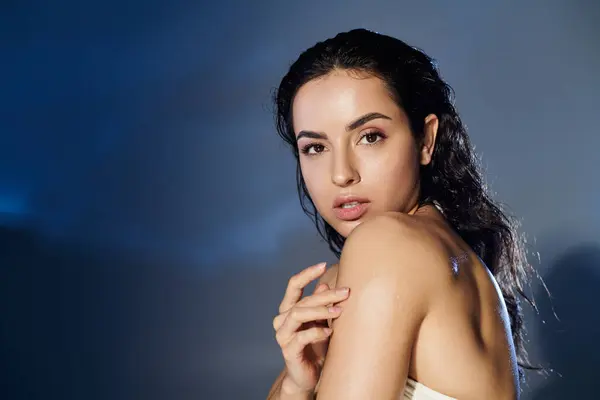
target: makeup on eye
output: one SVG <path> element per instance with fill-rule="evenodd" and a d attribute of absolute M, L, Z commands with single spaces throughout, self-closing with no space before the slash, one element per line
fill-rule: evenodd
<path fill-rule="evenodd" d="M 388 137 L 379 130 L 372 130 L 366 132 L 362 134 L 359 140 L 359 143 L 363 141 L 367 137 L 375 135 L 381 139 L 376 141 L 372 142 L 362 143 L 368 146 L 372 146 L 378 144 Z M 309 156 L 319 155 L 322 151 L 310 153 L 311 149 L 318 147 L 324 147 L 324 145 L 320 143 L 307 143 L 305 146 L 301 146 L 300 150 L 302 154 Z"/>

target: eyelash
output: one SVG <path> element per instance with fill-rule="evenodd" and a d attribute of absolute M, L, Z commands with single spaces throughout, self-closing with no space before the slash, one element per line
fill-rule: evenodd
<path fill-rule="evenodd" d="M 310 157 L 319 155 L 322 152 L 316 153 L 309 153 L 310 149 L 315 146 L 319 145 L 323 146 L 321 144 L 317 143 L 309 143 L 307 144 L 301 148 L 301 153 Z M 360 139 L 361 140 L 370 135 L 376 135 L 380 137 L 382 139 L 372 143 L 367 143 L 368 146 L 371 146 L 376 145 L 386 138 L 386 135 L 378 131 L 372 131 L 364 134 Z"/>

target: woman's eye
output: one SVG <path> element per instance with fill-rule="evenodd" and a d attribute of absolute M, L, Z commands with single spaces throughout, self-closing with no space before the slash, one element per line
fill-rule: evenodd
<path fill-rule="evenodd" d="M 382 139 L 383 135 L 377 132 L 366 133 L 361 139 L 361 143 L 363 140 L 367 140 L 365 144 L 374 144 L 380 141 L 378 138 Z"/>
<path fill-rule="evenodd" d="M 324 146 L 320 144 L 310 144 L 302 148 L 302 153 L 305 154 L 309 155 L 313 155 L 321 153 L 324 149 Z"/>
<path fill-rule="evenodd" d="M 376 144 L 386 137 L 383 134 L 378 132 L 372 132 L 364 134 L 359 143 L 368 145 L 372 145 Z M 317 155 L 321 153 L 325 150 L 325 146 L 317 143 L 307 144 L 301 148 L 301 153 L 307 155 L 312 156 Z"/>

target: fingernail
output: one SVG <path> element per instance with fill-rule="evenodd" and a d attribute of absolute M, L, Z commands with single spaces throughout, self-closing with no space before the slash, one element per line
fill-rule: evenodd
<path fill-rule="evenodd" d="M 343 309 L 339 306 L 332 306 L 334 307 L 329 307 L 328 310 L 330 313 L 335 313 L 340 311 Z"/>
<path fill-rule="evenodd" d="M 315 267 L 316 270 L 321 270 L 325 267 L 326 263 L 327 262 L 324 262 L 317 264 Z"/>
<path fill-rule="evenodd" d="M 343 294 L 347 294 L 349 292 L 349 288 L 348 287 L 344 287 L 344 288 L 337 289 L 336 292 L 336 293 L 341 295 Z"/>

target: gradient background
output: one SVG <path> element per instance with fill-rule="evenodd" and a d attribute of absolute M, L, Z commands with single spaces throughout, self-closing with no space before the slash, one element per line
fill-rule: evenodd
<path fill-rule="evenodd" d="M 535 287 L 542 315 L 528 314 L 531 359 L 558 370 L 545 380 L 532 375 L 524 399 L 592 398 L 600 389 L 600 312 L 600 210 L 598 106 L 600 83 L 600 3 L 596 1 L 352 1 L 171 2 L 106 0 L 81 2 L 3 1 L 0 5 L 0 257 L 0 398 L 10 399 L 263 399 L 283 364 L 271 324 L 289 277 L 311 264 L 335 260 L 300 207 L 296 191 L 293 159 L 275 133 L 269 95 L 300 51 L 341 31 L 362 27 L 397 36 L 433 56 L 457 94 L 457 104 L 498 198 L 521 218 L 533 253 L 540 253 L 538 267 L 553 294 L 553 305 L 561 320 L 553 319 L 548 299 Z"/>

